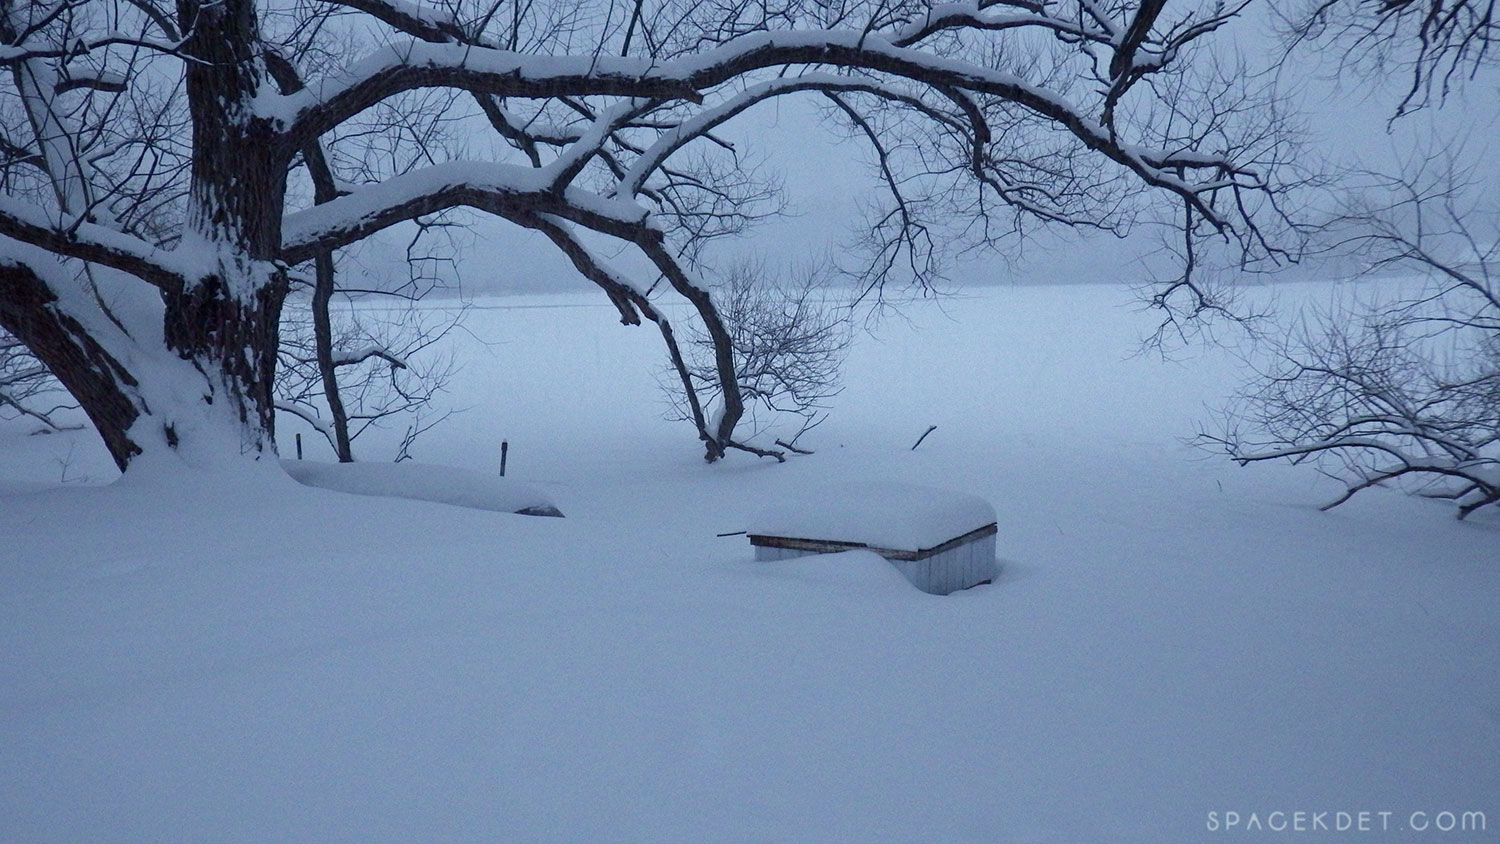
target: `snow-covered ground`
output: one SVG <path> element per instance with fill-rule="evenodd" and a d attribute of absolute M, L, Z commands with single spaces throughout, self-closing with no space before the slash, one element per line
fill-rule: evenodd
<path fill-rule="evenodd" d="M 472 469 L 497 469 L 500 441 L 510 442 L 509 476 L 543 491 L 568 517 L 556 520 L 309 488 L 277 475 L 239 481 L 133 478 L 110 486 L 111 464 L 89 435 L 26 436 L 23 425 L 0 426 L 0 842 L 110 842 L 1173 842 L 1258 839 L 1495 841 L 1500 822 L 1500 514 L 1481 512 L 1459 524 L 1446 506 L 1377 490 L 1327 514 L 1316 511 L 1339 487 L 1307 470 L 1265 465 L 1241 469 L 1182 444 L 1240 376 L 1231 352 L 1195 348 L 1171 363 L 1133 354 L 1152 317 L 1132 312 L 1123 287 L 994 287 L 965 298 L 914 304 L 856 344 L 833 418 L 803 439 L 818 453 L 780 465 L 742 455 L 704 466 L 688 426 L 663 421 L 654 375 L 660 352 L 651 330 L 621 328 L 587 295 L 489 301 L 471 315 L 457 400 L 469 409 L 417 442 L 418 460 Z M 921 594 L 870 553 L 756 564 L 740 530 L 762 506 L 816 484 L 891 481 L 977 493 L 997 509 L 1002 571 L 997 583 L 942 598 Z M 1445 813 L 1484 812 L 1487 830 L 1440 832 Z"/>

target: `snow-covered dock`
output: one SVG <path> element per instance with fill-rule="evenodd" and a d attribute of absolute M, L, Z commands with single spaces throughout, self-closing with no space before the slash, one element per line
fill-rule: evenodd
<path fill-rule="evenodd" d="M 813 554 L 869 549 L 890 561 L 917 589 L 941 595 L 992 581 L 996 573 L 997 518 L 991 505 L 978 497 L 933 488 L 888 484 L 859 484 L 814 488 L 761 510 L 747 530 L 757 561 L 781 560 Z"/>

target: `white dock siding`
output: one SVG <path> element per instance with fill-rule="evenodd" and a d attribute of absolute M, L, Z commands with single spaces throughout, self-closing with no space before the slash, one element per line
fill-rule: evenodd
<path fill-rule="evenodd" d="M 784 501 L 757 516 L 748 533 L 757 560 L 766 561 L 860 549 L 872 550 L 892 563 L 914 586 L 926 592 L 942 595 L 991 581 L 995 576 L 997 523 L 993 509 L 985 502 L 972 496 L 919 487 L 867 484 L 815 490 L 804 499 Z"/>
<path fill-rule="evenodd" d="M 910 561 L 887 558 L 915 586 L 925 592 L 942 595 L 993 581 L 996 575 L 996 525 L 991 525 L 985 534 L 931 556 Z"/>
<path fill-rule="evenodd" d="M 827 542 L 794 538 L 750 535 L 756 561 L 784 560 L 813 554 L 842 552 L 859 548 L 870 550 L 885 558 L 915 586 L 925 592 L 942 595 L 992 581 L 996 573 L 996 544 L 997 526 L 992 524 L 936 548 L 917 551 L 871 547 L 855 543 Z"/>

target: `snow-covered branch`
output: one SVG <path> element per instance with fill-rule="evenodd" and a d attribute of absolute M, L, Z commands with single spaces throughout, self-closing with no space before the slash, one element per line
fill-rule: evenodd
<path fill-rule="evenodd" d="M 118 269 L 163 289 L 180 287 L 195 258 L 188 256 L 175 256 L 129 235 L 80 219 L 57 223 L 36 206 L 0 195 L 0 234 L 54 254 Z"/>
<path fill-rule="evenodd" d="M 408 368 L 406 361 L 382 346 L 370 345 L 356 350 L 348 351 L 335 355 L 332 361 L 334 366 L 339 367 L 358 365 L 372 358 L 378 358 L 387 361 L 392 367 L 402 369 Z"/>
<path fill-rule="evenodd" d="M 290 264 L 308 260 L 317 250 L 347 245 L 394 224 L 462 205 L 507 218 L 527 214 L 553 214 L 601 232 L 630 239 L 644 226 L 647 212 L 632 202 L 605 198 L 581 189 L 553 190 L 548 170 L 508 165 L 447 162 L 386 180 L 289 216 L 284 224 L 282 258 Z"/>
<path fill-rule="evenodd" d="M 381 101 L 412 89 L 444 87 L 515 98 L 549 98 L 567 96 L 616 96 L 698 100 L 698 90 L 682 77 L 653 72 L 649 63 L 637 59 L 596 56 L 535 56 L 469 45 L 414 41 L 384 47 L 342 72 L 296 93 L 264 95 L 257 106 L 261 115 L 278 123 L 293 146 L 326 132 Z"/>

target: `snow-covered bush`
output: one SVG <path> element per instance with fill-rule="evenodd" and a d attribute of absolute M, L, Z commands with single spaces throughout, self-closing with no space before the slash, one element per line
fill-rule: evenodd
<path fill-rule="evenodd" d="M 1373 486 L 1402 485 L 1424 495 L 1455 500 L 1460 518 L 1481 507 L 1500 503 L 1500 275 L 1500 211 L 1479 204 L 1480 185 L 1465 184 L 1448 167 L 1400 178 L 1375 178 L 1362 199 L 1348 206 L 1331 227 L 1338 249 L 1362 258 L 1370 273 L 1395 272 L 1418 274 L 1391 298 L 1359 300 L 1313 315 L 1301 331 L 1280 344 L 1275 363 L 1243 392 L 1229 414 L 1230 424 L 1208 437 L 1241 463 L 1278 459 L 1312 464 L 1346 482 L 1346 491 L 1329 507 Z"/>

